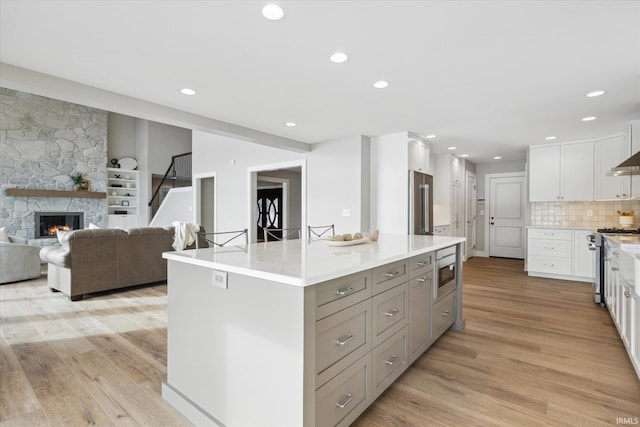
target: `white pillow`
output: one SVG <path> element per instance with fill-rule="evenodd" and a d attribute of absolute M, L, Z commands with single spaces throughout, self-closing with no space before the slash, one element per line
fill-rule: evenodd
<path fill-rule="evenodd" d="M 90 223 L 88 228 L 91 229 L 99 229 L 101 228 L 96 225 L 92 223 Z"/>
<path fill-rule="evenodd" d="M 0 241 L 4 242 L 11 243 L 11 240 L 10 240 L 6 230 L 6 227 L 1 227 L 0 230 Z"/>

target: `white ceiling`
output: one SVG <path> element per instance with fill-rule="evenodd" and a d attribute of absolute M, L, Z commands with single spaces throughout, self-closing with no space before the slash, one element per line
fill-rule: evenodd
<path fill-rule="evenodd" d="M 437 134 L 432 143 L 437 153 L 452 145 L 478 163 L 491 162 L 494 155 L 502 155 L 503 161 L 523 159 L 526 145 L 544 143 L 546 136 L 555 135 L 560 142 L 610 135 L 624 130 L 626 122 L 640 117 L 640 1 L 278 1 L 286 13 L 280 22 L 267 21 L 260 13 L 265 1 L 0 1 L 0 62 L 17 66 L 211 118 L 308 143 L 361 134 L 371 136 L 408 131 L 420 137 Z M 342 64 L 330 63 L 329 56 L 336 51 L 346 51 L 350 60 Z M 385 90 L 371 88 L 373 82 L 384 78 L 392 84 Z M 587 98 L 585 94 L 598 88 L 608 91 L 603 97 Z M 185 86 L 196 89 L 197 96 L 186 97 L 178 91 Z M 581 122 L 581 117 L 598 116 L 594 122 Z M 298 123 L 294 129 L 283 126 L 289 120 Z"/>

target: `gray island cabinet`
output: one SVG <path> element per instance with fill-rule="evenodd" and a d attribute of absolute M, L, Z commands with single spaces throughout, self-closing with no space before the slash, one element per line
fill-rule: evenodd
<path fill-rule="evenodd" d="M 461 307 L 462 275 L 461 246 L 464 238 L 439 236 L 384 235 L 376 242 L 347 246 L 330 246 L 328 242 L 295 240 L 164 253 L 168 263 L 168 324 L 167 379 L 162 388 L 162 397 L 197 426 L 329 426 L 350 424 L 414 361 L 447 329 L 462 330 L 464 326 Z M 457 248 L 455 264 L 444 268 L 443 275 L 450 278 L 455 270 L 455 287 L 444 295 L 437 293 L 438 269 L 435 252 L 444 248 Z"/>

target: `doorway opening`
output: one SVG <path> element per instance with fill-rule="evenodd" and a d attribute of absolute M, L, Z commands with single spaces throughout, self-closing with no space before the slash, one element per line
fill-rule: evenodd
<path fill-rule="evenodd" d="M 209 233 L 217 231 L 215 210 L 217 205 L 216 200 L 217 191 L 216 190 L 216 174 L 215 173 L 201 174 L 194 175 L 193 182 L 193 195 L 194 217 L 194 222 L 201 225 L 205 231 Z"/>
<path fill-rule="evenodd" d="M 265 240 L 264 229 L 283 229 L 300 228 L 299 237 L 303 238 L 307 235 L 302 231 L 306 230 L 306 160 L 289 162 L 255 167 L 249 169 L 250 177 L 250 217 L 249 238 L 250 242 L 260 242 Z"/>
<path fill-rule="evenodd" d="M 489 174 L 485 177 L 487 196 L 486 205 L 488 209 L 488 214 L 485 218 L 485 240 L 488 244 L 490 257 L 499 257 L 524 259 L 525 249 L 525 233 L 526 199 L 525 177 L 524 173 L 518 172 L 516 173 L 507 173 Z"/>

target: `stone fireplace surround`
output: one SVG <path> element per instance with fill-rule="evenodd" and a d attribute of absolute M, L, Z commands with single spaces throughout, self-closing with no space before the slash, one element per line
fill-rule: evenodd
<path fill-rule="evenodd" d="M 56 242 L 55 238 L 35 239 L 35 212 L 83 212 L 84 218 L 83 229 L 90 223 L 107 228 L 107 214 L 106 199 L 100 198 L 6 196 L 6 188 L 41 189 L 71 191 L 73 184 L 69 175 L 80 171 L 91 183 L 91 191 L 106 192 L 107 136 L 108 112 L 101 110 L 4 88 L 0 88 L 0 227 L 7 227 L 8 234 L 29 239 L 31 244 L 46 245 Z"/>

